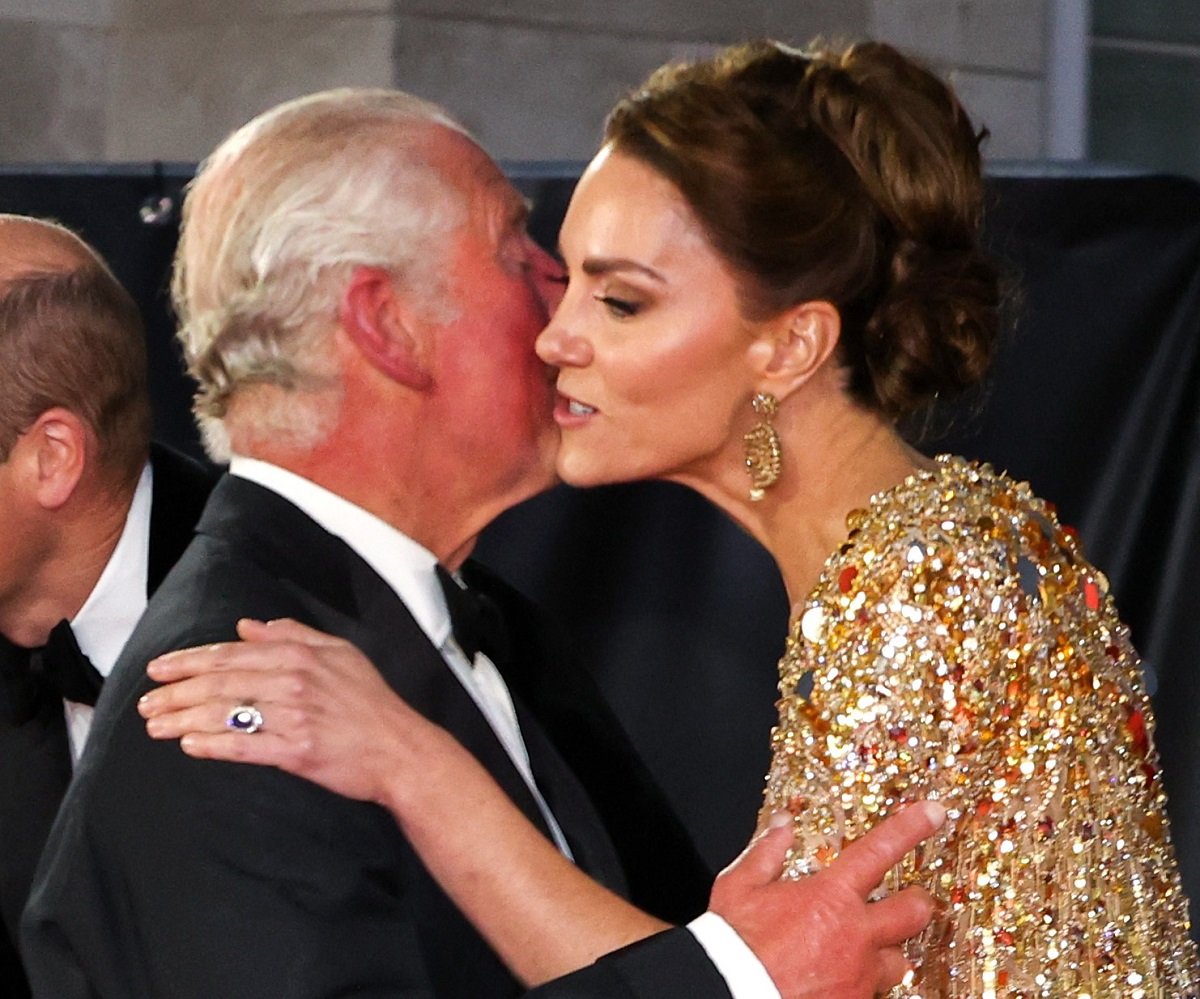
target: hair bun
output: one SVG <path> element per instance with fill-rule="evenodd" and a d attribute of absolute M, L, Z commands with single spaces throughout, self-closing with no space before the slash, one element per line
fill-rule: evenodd
<path fill-rule="evenodd" d="M 851 163 L 866 193 L 886 223 L 880 231 L 878 269 L 874 293 L 860 314 L 862 365 L 850 365 L 855 392 L 889 416 L 900 417 L 921 408 L 940 394 L 955 394 L 977 383 L 988 370 L 998 331 L 999 283 L 995 268 L 978 243 L 983 200 L 980 146 L 987 130 L 977 132 L 951 90 L 941 80 L 885 43 L 862 43 L 843 52 L 817 54 L 808 76 L 814 111 L 813 118 Z"/>
<path fill-rule="evenodd" d="M 858 386 L 859 391 L 870 392 L 878 410 L 898 418 L 922 408 L 941 394 L 957 394 L 980 381 L 990 365 L 997 337 L 999 293 L 995 269 L 985 254 L 975 249 L 943 248 L 912 240 L 902 240 L 894 251 L 882 296 L 864 326 L 862 337 L 863 369 L 870 383 Z"/>

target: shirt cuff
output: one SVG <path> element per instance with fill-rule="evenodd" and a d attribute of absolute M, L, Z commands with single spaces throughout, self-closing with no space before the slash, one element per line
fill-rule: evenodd
<path fill-rule="evenodd" d="M 727 984 L 733 999 L 781 999 L 779 991 L 760 960 L 724 918 L 712 912 L 705 912 L 687 925 L 687 929 L 693 934 Z"/>

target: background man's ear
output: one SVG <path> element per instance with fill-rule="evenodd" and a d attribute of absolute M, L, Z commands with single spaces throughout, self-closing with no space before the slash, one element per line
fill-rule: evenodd
<path fill-rule="evenodd" d="M 54 407 L 42 413 L 18 439 L 8 457 L 23 481 L 27 483 L 34 501 L 45 510 L 58 510 L 70 499 L 84 474 L 89 458 L 95 460 L 98 447 L 94 432 L 77 414 L 63 407 Z"/>
<path fill-rule="evenodd" d="M 416 390 L 423 390 L 432 386 L 432 377 L 422 360 L 416 333 L 420 327 L 415 312 L 396 286 L 394 277 L 383 268 L 361 267 L 355 270 L 343 296 L 340 309 L 341 325 L 349 339 L 371 365 L 390 378 Z"/>
<path fill-rule="evenodd" d="M 758 346 L 759 390 L 770 393 L 781 401 L 807 382 L 831 360 L 840 338 L 840 314 L 832 303 L 821 300 L 800 303 L 770 322 Z"/>

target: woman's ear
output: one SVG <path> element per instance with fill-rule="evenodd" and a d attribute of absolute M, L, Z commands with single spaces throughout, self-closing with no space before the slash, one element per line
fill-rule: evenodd
<path fill-rule="evenodd" d="M 359 267 L 353 273 L 342 299 L 340 311 L 341 326 L 350 340 L 369 364 L 393 380 L 420 392 L 432 386 L 432 376 L 423 364 L 419 350 L 417 312 L 398 290 L 393 276 L 385 269 L 373 267 Z"/>
<path fill-rule="evenodd" d="M 41 414 L 15 443 L 8 460 L 16 465 L 21 481 L 28 485 L 27 495 L 43 510 L 58 510 L 70 500 L 84 474 L 89 458 L 96 460 L 97 445 L 91 429 L 77 414 L 63 407 L 52 407 Z"/>
<path fill-rule="evenodd" d="M 807 382 L 827 363 L 837 347 L 840 335 L 840 314 L 832 303 L 821 299 L 802 303 L 787 310 L 766 324 L 755 346 L 755 359 L 758 377 L 757 390 L 771 394 L 781 401 Z"/>

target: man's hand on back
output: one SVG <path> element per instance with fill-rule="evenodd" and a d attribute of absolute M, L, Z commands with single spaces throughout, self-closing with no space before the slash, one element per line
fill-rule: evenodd
<path fill-rule="evenodd" d="M 923 889 L 912 887 L 873 903 L 867 899 L 889 870 L 944 822 L 945 810 L 935 802 L 921 802 L 905 808 L 847 847 L 830 866 L 806 878 L 780 880 L 786 853 L 792 842 L 790 815 L 778 815 L 735 862 L 715 880 L 709 909 L 725 918 L 764 964 L 784 999 L 860 999 L 882 993 L 899 983 L 909 967 L 899 945 L 925 928 L 934 913 L 933 901 Z"/>

